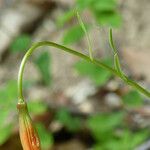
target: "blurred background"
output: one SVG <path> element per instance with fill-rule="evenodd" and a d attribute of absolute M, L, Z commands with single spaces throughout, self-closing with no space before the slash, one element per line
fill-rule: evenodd
<path fill-rule="evenodd" d="M 139 93 L 139 92 L 123 83 L 122 81 L 105 70 L 82 60 L 76 57 L 51 47 L 42 47 L 33 54 L 32 58 L 28 61 L 24 77 L 24 94 L 29 107 L 29 111 L 37 127 L 41 140 L 42 150 L 150 150 L 150 100 Z M 22 150 L 18 132 L 18 118 L 16 106 L 17 102 L 17 76 L 20 63 L 23 56 L 32 43 L 46 40 L 55 42 L 66 46 L 88 55 L 88 44 L 84 33 L 73 10 L 77 8 L 84 22 L 92 43 L 93 53 L 94 57 L 113 67 L 113 54 L 108 42 L 108 31 L 109 27 L 113 28 L 114 39 L 119 55 L 124 72 L 130 77 L 148 89 L 150 89 L 150 49 L 150 16 L 150 0 L 57 0 L 0 0 L 0 150 Z"/>

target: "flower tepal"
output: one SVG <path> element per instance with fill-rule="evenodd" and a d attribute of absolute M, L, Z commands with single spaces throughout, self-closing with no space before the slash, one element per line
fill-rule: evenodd
<path fill-rule="evenodd" d="M 37 131 L 36 130 L 33 124 L 30 116 L 28 112 L 27 106 L 25 102 L 19 102 L 17 105 L 17 107 L 19 111 L 19 127 L 20 137 L 23 148 L 23 150 L 41 150 L 40 142 Z"/>

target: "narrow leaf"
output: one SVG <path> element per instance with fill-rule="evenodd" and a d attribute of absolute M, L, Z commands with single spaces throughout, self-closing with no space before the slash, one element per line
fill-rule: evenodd
<path fill-rule="evenodd" d="M 85 26 L 80 16 L 78 11 L 76 11 L 77 16 L 78 20 L 78 21 L 84 32 L 85 33 L 88 44 L 88 48 L 90 59 L 93 60 L 92 51 L 92 46 L 90 38 Z"/>

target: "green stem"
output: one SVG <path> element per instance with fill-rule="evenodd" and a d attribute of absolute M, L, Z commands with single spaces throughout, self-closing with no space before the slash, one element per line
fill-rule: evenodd
<path fill-rule="evenodd" d="M 118 53 L 117 52 L 117 51 L 114 45 L 112 34 L 112 29 L 110 27 L 109 32 L 109 41 L 110 45 L 113 50 L 114 54 Z"/>
<path fill-rule="evenodd" d="M 135 82 L 129 79 L 127 78 L 129 77 L 123 78 L 122 77 L 115 69 L 114 69 L 95 59 L 91 59 L 90 57 L 83 54 L 79 52 L 77 52 L 77 51 L 66 47 L 53 42 L 43 41 L 44 42 L 40 42 L 33 44 L 31 48 L 27 51 L 22 60 L 19 71 L 18 76 L 18 94 L 19 98 L 18 102 L 20 103 L 24 103 L 25 101 L 24 102 L 23 91 L 23 76 L 25 65 L 28 59 L 34 51 L 35 49 L 40 47 L 43 46 L 49 46 L 54 47 L 69 53 L 79 57 L 98 66 L 103 68 L 109 71 L 115 75 L 119 77 L 123 80 L 128 84 L 135 88 L 145 95 L 149 97 L 150 97 L 150 92 L 149 92 L 145 89 L 139 85 Z"/>

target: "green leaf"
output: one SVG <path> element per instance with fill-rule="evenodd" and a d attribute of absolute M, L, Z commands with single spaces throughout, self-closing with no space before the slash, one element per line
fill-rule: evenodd
<path fill-rule="evenodd" d="M 47 131 L 44 125 L 40 123 L 39 122 L 36 126 L 36 127 L 38 131 L 39 137 L 41 141 L 41 145 L 42 149 L 48 149 L 53 145 L 54 141 L 53 137 L 51 133 Z"/>
<path fill-rule="evenodd" d="M 102 144 L 101 143 L 98 143 L 94 144 L 94 145 L 92 149 L 95 150 L 105 150 Z"/>
<path fill-rule="evenodd" d="M 35 63 L 37 66 L 39 70 L 42 80 L 45 85 L 49 85 L 51 82 L 51 76 L 49 68 L 50 68 L 50 59 L 51 61 L 50 56 L 48 52 L 44 52 L 40 54 L 40 57 L 39 55 L 37 59 L 36 57 Z"/>
<path fill-rule="evenodd" d="M 109 139 L 112 138 L 116 127 L 121 125 L 123 120 L 124 114 L 125 113 L 117 112 L 119 113 L 107 114 L 100 114 L 90 117 L 87 122 L 87 125 L 91 131 L 95 139 L 99 141 L 104 141 Z"/>
<path fill-rule="evenodd" d="M 88 7 L 91 6 L 92 3 L 93 3 L 95 0 L 77 0 L 76 3 L 78 9 L 82 10 Z M 97 0 L 96 0 L 97 1 Z"/>
<path fill-rule="evenodd" d="M 56 119 L 62 123 L 67 129 L 73 132 L 78 130 L 81 126 L 80 127 L 81 123 L 81 122 L 79 118 L 77 117 L 72 117 L 70 113 L 65 109 L 61 109 L 57 112 L 56 117 Z"/>
<path fill-rule="evenodd" d="M 13 108 L 16 108 L 15 104 L 16 106 L 17 94 L 17 81 L 10 80 L 10 81 L 3 86 L 4 87 L 0 89 L 0 106 L 2 106 L 2 109 L 7 108 L 5 109 L 13 110 L 15 109 Z"/>
<path fill-rule="evenodd" d="M 92 8 L 96 10 L 97 11 L 111 11 L 116 9 L 117 5 L 116 1 L 114 0 L 98 0 L 100 1 L 95 1 L 92 6 Z"/>
<path fill-rule="evenodd" d="M 13 127 L 12 129 L 13 126 L 12 125 L 8 125 L 3 128 L 0 128 L 0 145 L 4 144 L 8 139 L 10 136 L 12 132 Z"/>
<path fill-rule="evenodd" d="M 8 119 L 10 115 L 10 111 L 6 109 L 2 109 L 2 107 L 0 110 L 2 110 L 0 114 L 0 129 L 4 128 L 8 123 Z"/>
<path fill-rule="evenodd" d="M 40 101 L 30 101 L 29 100 L 28 105 L 29 112 L 36 115 L 41 114 L 45 112 L 46 112 L 47 108 L 47 105 L 43 103 Z"/>
<path fill-rule="evenodd" d="M 132 139 L 131 149 L 132 149 L 139 145 L 139 144 L 143 144 L 141 143 L 143 142 L 147 139 L 149 138 L 149 133 L 150 135 L 149 129 L 147 130 L 142 130 L 132 134 L 133 138 L 132 136 L 130 142 Z"/>
<path fill-rule="evenodd" d="M 112 75 L 111 73 L 106 70 L 105 70 L 102 68 L 90 63 L 86 61 L 80 61 L 75 64 L 75 68 L 79 74 L 84 75 L 82 76 L 87 76 L 98 86 L 102 86 L 109 80 Z M 110 66 L 114 65 L 113 64 L 112 60 L 110 59 L 107 59 L 100 61 Z"/>
<path fill-rule="evenodd" d="M 10 49 L 12 52 L 19 52 L 26 51 L 29 47 L 31 43 L 31 41 L 32 41 L 30 36 L 26 34 L 23 34 L 21 35 L 15 39 L 13 43 L 11 44 Z"/>
<path fill-rule="evenodd" d="M 149 132 L 148 132 L 145 130 L 140 131 L 136 132 L 133 132 L 128 129 L 124 129 L 122 132 L 122 136 L 118 138 L 113 137 L 104 141 L 105 142 L 99 142 L 94 145 L 94 150 L 132 150 L 134 149 L 140 144 L 148 138 Z"/>
<path fill-rule="evenodd" d="M 93 60 L 92 51 L 92 46 L 90 38 L 85 26 L 80 15 L 78 11 L 76 11 L 76 13 L 78 20 L 79 24 L 81 27 L 86 37 L 88 45 L 89 57 L 90 55 L 91 60 Z"/>
<path fill-rule="evenodd" d="M 76 25 L 68 29 L 63 38 L 63 43 L 66 44 L 72 44 L 72 43 L 80 41 L 81 39 L 85 34 L 83 31 L 81 26 L 80 25 Z M 89 28 L 89 27 L 86 23 L 85 26 L 87 31 Z"/>
<path fill-rule="evenodd" d="M 14 126 L 12 126 L 13 121 L 15 121 L 15 119 L 9 119 L 13 117 L 14 112 L 16 112 L 17 108 L 16 110 L 17 94 L 17 82 L 15 81 L 10 80 L 10 81 L 3 86 L 0 90 L 0 145 L 6 142 L 11 134 Z"/>
<path fill-rule="evenodd" d="M 97 20 L 99 24 L 105 26 L 105 25 L 113 27 L 120 27 L 122 22 L 122 18 L 121 17 L 117 12 L 111 11 L 102 11 L 104 12 L 95 11 L 96 20 Z"/>
<path fill-rule="evenodd" d="M 120 143 L 120 139 L 116 139 L 112 138 L 110 140 L 106 140 L 106 141 L 102 143 L 98 143 L 94 145 L 94 150 L 131 150 L 129 149 L 125 149 L 121 142 Z M 128 146 L 128 143 L 127 144 Z"/>
<path fill-rule="evenodd" d="M 58 26 L 62 26 L 66 23 L 72 19 L 75 14 L 75 13 L 74 9 L 72 9 L 66 12 L 58 18 L 57 23 Z"/>
<path fill-rule="evenodd" d="M 58 18 L 57 22 L 58 26 L 62 26 L 69 21 L 75 16 L 75 9 L 71 9 L 67 11 L 62 15 Z M 87 7 L 91 5 L 90 4 L 94 1 L 92 0 L 77 0 L 76 5 L 76 7 L 78 10 L 80 12 Z"/>
<path fill-rule="evenodd" d="M 143 104 L 143 100 L 140 94 L 138 94 L 140 93 L 134 90 L 131 91 L 122 97 L 124 104 L 129 107 L 137 107 L 142 105 Z"/>
<path fill-rule="evenodd" d="M 78 0 L 77 3 L 78 8 L 84 10 L 82 9 L 89 8 L 95 16 L 97 21 L 100 25 L 104 25 L 104 26 L 106 25 L 114 27 L 120 27 L 122 22 L 122 18 L 119 13 L 118 11 L 117 13 L 117 8 L 118 4 L 117 4 L 116 0 L 98 0 L 100 1 L 94 0 L 88 0 L 84 1 L 82 0 Z"/>
<path fill-rule="evenodd" d="M 121 144 L 120 139 L 112 139 L 114 138 L 111 139 L 104 144 L 104 149 L 109 150 L 131 150 L 127 148 L 129 144 L 130 143 L 126 143 L 126 147 L 125 148 L 123 144 L 122 146 L 122 142 Z"/>
<path fill-rule="evenodd" d="M 127 149 L 131 150 L 133 149 L 144 141 L 149 137 L 149 132 L 148 130 L 144 130 L 133 132 L 128 129 L 124 129 L 122 136 L 120 140 L 121 145 L 125 148 L 123 149 Z"/>

